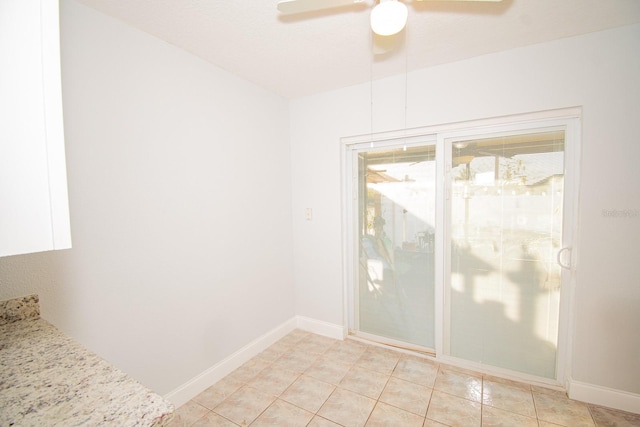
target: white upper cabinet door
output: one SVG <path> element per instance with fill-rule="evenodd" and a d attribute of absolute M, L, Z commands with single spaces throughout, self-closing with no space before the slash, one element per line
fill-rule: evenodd
<path fill-rule="evenodd" d="M 0 256 L 4 256 L 58 249 L 71 248 L 71 243 L 64 148 L 60 61 L 59 24 L 59 5 L 57 0 L 0 0 Z"/>

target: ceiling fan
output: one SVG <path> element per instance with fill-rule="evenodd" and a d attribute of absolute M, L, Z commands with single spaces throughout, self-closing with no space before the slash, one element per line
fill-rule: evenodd
<path fill-rule="evenodd" d="M 370 18 L 372 31 L 379 36 L 391 36 L 398 33 L 403 30 L 407 22 L 408 12 L 406 5 L 402 2 L 397 0 L 379 0 L 379 3 L 372 9 Z M 365 2 L 365 0 L 280 0 L 277 5 L 278 9 L 282 14 L 287 15 L 311 12 L 348 6 Z M 416 0 L 419 1 L 436 1 L 499 2 L 503 0 Z"/>

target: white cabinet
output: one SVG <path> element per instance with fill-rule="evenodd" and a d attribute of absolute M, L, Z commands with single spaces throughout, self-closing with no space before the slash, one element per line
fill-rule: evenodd
<path fill-rule="evenodd" d="M 59 6 L 57 0 L 0 0 L 0 256 L 67 248 L 71 247 L 65 161 L 61 87 L 59 30 Z"/>

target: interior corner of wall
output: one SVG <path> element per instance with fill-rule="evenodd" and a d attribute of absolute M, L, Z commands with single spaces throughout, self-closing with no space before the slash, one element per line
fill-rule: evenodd
<path fill-rule="evenodd" d="M 346 337 L 346 329 L 344 326 L 310 318 L 302 316 L 296 316 L 296 324 L 297 328 L 331 338 L 342 340 Z"/>

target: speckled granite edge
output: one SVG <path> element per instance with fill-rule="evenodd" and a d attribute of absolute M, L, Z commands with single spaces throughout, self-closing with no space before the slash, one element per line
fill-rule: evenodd
<path fill-rule="evenodd" d="M 166 426 L 172 418 L 174 409 L 172 404 L 79 344 L 41 318 L 23 320 L 0 326 L 0 426 L 32 426 L 65 427 L 75 426 L 152 427 Z"/>
<path fill-rule="evenodd" d="M 36 319 L 40 317 L 39 299 L 38 295 L 30 295 L 3 301 L 0 301 L 0 325 L 4 325 L 10 323 L 22 320 L 31 319 Z"/>

